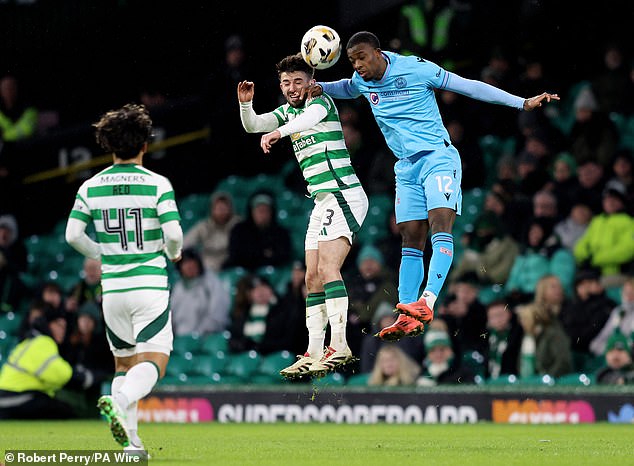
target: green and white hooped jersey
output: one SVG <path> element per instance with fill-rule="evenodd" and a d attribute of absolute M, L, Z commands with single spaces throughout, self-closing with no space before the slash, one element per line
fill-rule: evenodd
<path fill-rule="evenodd" d="M 102 288 L 104 294 L 142 289 L 168 290 L 168 276 L 166 266 L 166 259 L 163 252 L 164 243 L 161 225 L 172 220 L 181 221 L 175 200 L 174 191 L 168 179 L 138 165 L 132 164 L 115 164 L 85 181 L 78 191 L 70 217 L 87 223 L 94 222 L 96 238 L 101 250 L 102 270 Z"/>
<path fill-rule="evenodd" d="M 354 187 L 360 186 L 360 182 L 351 164 L 350 156 L 346 147 L 338 112 L 332 98 L 325 94 L 309 100 L 303 108 L 294 108 L 288 104 L 284 104 L 273 111 L 281 127 L 298 116 L 310 105 L 320 105 L 326 108 L 327 116 L 311 129 L 290 135 L 294 152 L 304 176 L 308 184 L 308 191 L 312 198 L 319 192 L 334 192 Z"/>

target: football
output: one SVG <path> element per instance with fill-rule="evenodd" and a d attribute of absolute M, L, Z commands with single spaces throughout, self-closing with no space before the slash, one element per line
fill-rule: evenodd
<path fill-rule="evenodd" d="M 311 67 L 321 70 L 326 69 L 334 65 L 339 59 L 341 52 L 341 42 L 338 33 L 333 29 L 327 26 L 321 25 L 310 28 L 304 35 L 301 42 L 301 54 L 303 58 Z"/>

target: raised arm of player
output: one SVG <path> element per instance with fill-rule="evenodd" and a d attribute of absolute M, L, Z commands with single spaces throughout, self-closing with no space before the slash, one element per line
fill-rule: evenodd
<path fill-rule="evenodd" d="M 259 115 L 255 113 L 252 105 L 254 94 L 254 83 L 249 81 L 243 81 L 238 83 L 237 90 L 238 100 L 240 104 L 240 115 L 242 124 L 245 130 L 249 133 L 253 133 L 270 132 L 277 128 L 279 124 L 277 117 L 271 112 Z"/>

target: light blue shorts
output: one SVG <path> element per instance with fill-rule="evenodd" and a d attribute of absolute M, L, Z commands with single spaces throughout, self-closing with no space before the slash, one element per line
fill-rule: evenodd
<path fill-rule="evenodd" d="M 459 152 L 452 144 L 448 146 L 431 151 L 425 151 L 405 159 L 401 159 L 397 161 L 394 168 L 396 179 L 395 213 L 397 223 L 415 220 L 424 220 L 428 218 L 428 211 L 437 208 L 448 208 L 453 210 L 459 215 L 461 214 L 462 194 L 461 188 L 462 168 Z"/>

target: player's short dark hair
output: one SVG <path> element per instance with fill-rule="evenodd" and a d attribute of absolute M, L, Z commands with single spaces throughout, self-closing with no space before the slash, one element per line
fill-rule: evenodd
<path fill-rule="evenodd" d="M 298 71 L 307 73 L 311 78 L 314 76 L 314 70 L 302 57 L 301 54 L 290 55 L 284 58 L 276 64 L 276 70 L 280 78 L 281 74 L 286 72 L 287 73 L 298 72 Z"/>
<path fill-rule="evenodd" d="M 109 153 L 113 153 L 119 158 L 126 160 L 136 157 L 142 149 L 144 144 L 149 141 L 152 134 L 152 121 L 147 110 L 144 105 L 130 104 L 126 104 L 121 108 L 116 110 L 112 110 L 103 115 L 99 121 L 93 125 L 96 129 L 96 138 L 97 142 L 103 149 Z"/>
<path fill-rule="evenodd" d="M 352 35 L 348 41 L 345 49 L 349 49 L 356 46 L 360 44 L 367 44 L 376 49 L 380 48 L 380 42 L 377 36 L 371 32 L 365 31 L 361 31 Z"/>

